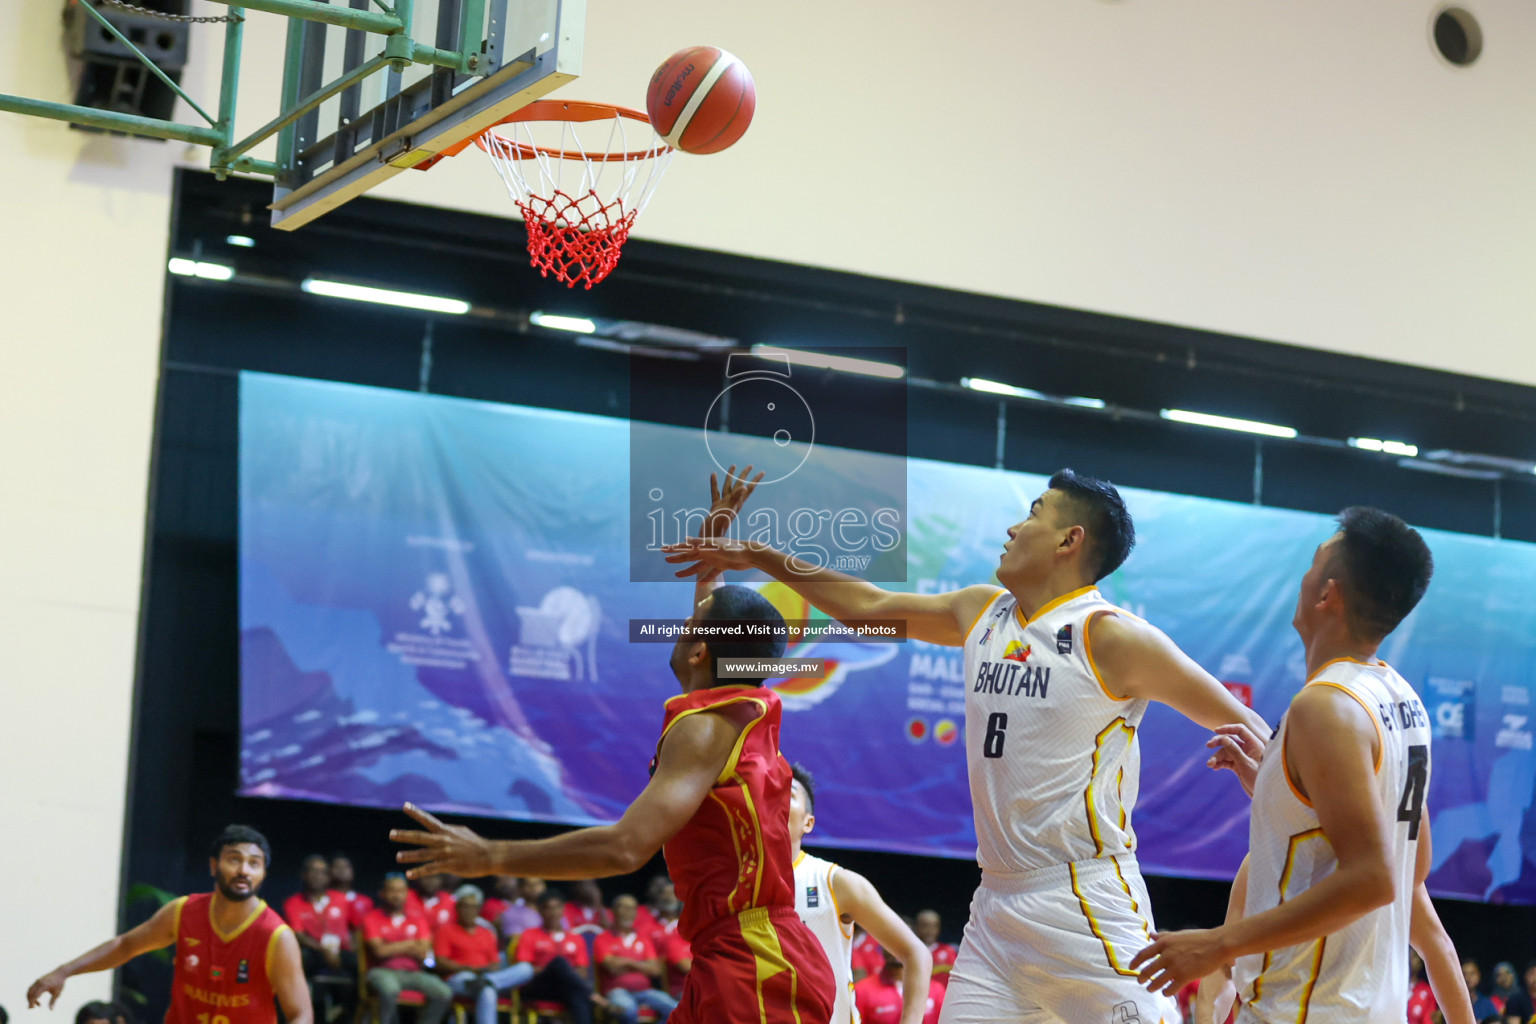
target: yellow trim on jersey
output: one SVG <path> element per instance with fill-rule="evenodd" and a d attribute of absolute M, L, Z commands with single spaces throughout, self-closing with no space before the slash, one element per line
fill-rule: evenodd
<path fill-rule="evenodd" d="M 1127 817 L 1123 799 L 1123 785 L 1124 769 L 1122 765 L 1118 770 L 1117 775 L 1117 801 L 1119 804 L 1119 827 L 1123 833 L 1126 829 Z"/>
<path fill-rule="evenodd" d="M 1081 889 L 1074 863 L 1068 862 L 1072 891 L 1079 901 L 1081 908 L 1093 934 L 1103 945 L 1110 968 L 1122 976 L 1136 977 L 1138 972 L 1119 966 L 1118 959 L 1110 942 L 1101 929 Z"/>
<path fill-rule="evenodd" d="M 255 908 L 249 916 L 231 932 L 226 934 L 218 926 L 214 912 L 220 897 L 216 890 L 209 904 L 209 917 L 210 925 L 215 935 L 222 941 L 226 943 L 231 943 L 253 924 L 267 906 L 265 902 L 259 899 Z"/>
<path fill-rule="evenodd" d="M 1305 1024 L 1308 1018 L 1312 995 L 1319 977 L 1326 944 L 1326 935 L 1317 940 L 1317 948 L 1307 983 L 1302 994 L 1297 1020 L 1297 1024 Z"/>
<path fill-rule="evenodd" d="M 1321 837 L 1327 841 L 1321 826 L 1289 836 L 1285 861 L 1277 884 L 1279 903 L 1283 903 L 1287 898 L 1291 874 L 1294 868 L 1295 855 L 1300 843 L 1312 838 Z M 1256 1003 L 1261 995 L 1263 977 L 1270 969 L 1273 951 L 1266 951 L 1259 974 L 1255 978 L 1252 984 L 1252 998 L 1247 1002 Z M 1316 981 L 1316 973 L 1321 962 L 1323 939 L 1318 939 L 1319 949 L 1314 962 L 1314 973 L 1307 987 L 1300 1020 L 1305 1021 L 1306 1010 L 1312 989 Z"/>
<path fill-rule="evenodd" d="M 272 980 L 272 962 L 279 938 L 286 931 L 292 931 L 288 924 L 284 924 L 275 929 L 269 939 L 265 961 L 265 968 L 269 986 Z"/>
<path fill-rule="evenodd" d="M 1360 704 L 1375 728 L 1378 744 L 1375 760 L 1374 771 L 1379 774 L 1383 761 L 1385 744 L 1383 733 L 1377 712 L 1373 711 L 1359 695 L 1341 684 L 1330 681 L 1314 679 L 1303 686 L 1326 686 L 1331 687 L 1347 694 Z"/>
<path fill-rule="evenodd" d="M 1099 766 L 1100 754 L 1106 739 L 1111 732 L 1118 728 L 1127 734 L 1127 743 L 1131 742 L 1135 735 L 1135 727 L 1129 726 L 1124 718 L 1120 717 L 1115 719 L 1096 736 L 1092 759 L 1090 779 L 1084 793 L 1085 807 L 1090 833 L 1095 845 L 1095 857 L 1102 856 L 1104 852 L 1103 844 L 1097 825 L 1093 792 Z M 1122 804 L 1122 829 L 1124 821 Z"/>
<path fill-rule="evenodd" d="M 785 956 L 777 933 L 769 916 L 769 908 L 755 908 L 741 913 L 738 917 L 742 938 L 753 955 L 756 969 L 756 991 L 760 1022 L 766 1024 L 767 1014 L 762 988 L 764 981 L 784 971 L 790 973 L 790 1006 L 795 1021 L 800 1022 L 797 994 L 798 974 Z"/>
<path fill-rule="evenodd" d="M 181 939 L 180 932 L 182 913 L 185 905 L 189 897 L 183 896 L 178 898 L 174 901 L 173 920 L 173 933 L 175 937 L 175 941 L 179 943 Z"/>
<path fill-rule="evenodd" d="M 1033 615 L 1026 618 L 1018 606 L 1015 607 L 1015 617 L 1021 627 L 1026 627 L 1054 609 L 1076 598 L 1098 590 L 1097 585 L 1088 585 L 1055 598 L 1045 604 L 1035 611 Z"/>
<path fill-rule="evenodd" d="M 845 930 L 840 909 L 836 895 L 836 887 L 834 879 L 835 872 L 839 869 L 839 865 L 829 863 L 829 869 L 827 873 L 827 883 L 834 910 L 839 933 L 846 939 L 854 938 L 851 928 Z"/>
<path fill-rule="evenodd" d="M 1106 609 L 1094 613 L 1085 620 L 1082 630 L 1082 642 L 1085 658 L 1095 679 L 1104 695 L 1113 701 L 1120 702 L 1132 700 L 1130 696 L 1120 697 L 1111 692 L 1107 686 L 1092 654 L 1090 635 L 1090 628 L 1093 622 L 1101 616 L 1123 614 L 1117 609 Z"/>
<path fill-rule="evenodd" d="M 1149 945 L 1151 943 L 1150 934 L 1150 925 L 1144 916 L 1140 914 L 1139 905 L 1121 871 L 1117 858 L 1110 858 L 1122 889 L 1128 897 L 1133 911 L 1140 920 Z"/>
<path fill-rule="evenodd" d="M 743 698 L 736 700 L 726 701 L 703 710 L 713 710 L 718 707 L 749 701 L 758 705 L 759 715 L 743 727 L 735 742 L 725 765 L 715 781 L 715 785 L 724 784 L 735 775 L 740 756 L 750 732 L 765 719 L 768 708 L 766 701 L 759 698 Z"/>
<path fill-rule="evenodd" d="M 797 869 L 803 861 L 807 855 L 803 848 L 797 855 L 792 863 L 792 869 Z"/>
<path fill-rule="evenodd" d="M 739 887 L 740 875 L 741 851 L 735 828 L 736 821 L 731 812 L 729 807 L 715 790 L 711 789 L 709 794 L 720 806 L 726 818 L 732 840 L 736 863 L 738 868 L 736 880 L 727 898 L 727 910 L 735 913 L 735 900 L 737 887 Z"/>
<path fill-rule="evenodd" d="M 1000 589 L 983 607 L 974 618 L 972 622 L 963 635 L 962 642 L 967 641 L 977 625 L 990 609 L 997 603 L 998 599 L 1004 595 L 1010 593 L 1005 589 Z"/>
<path fill-rule="evenodd" d="M 763 830 L 749 789 L 745 781 L 738 777 L 736 778 L 752 820 L 755 839 L 757 870 L 754 879 L 753 901 L 754 906 L 759 902 L 762 877 L 765 866 L 765 856 Z"/>

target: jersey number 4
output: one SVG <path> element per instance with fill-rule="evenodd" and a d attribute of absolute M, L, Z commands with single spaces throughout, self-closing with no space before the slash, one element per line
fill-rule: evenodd
<path fill-rule="evenodd" d="M 1408 752 L 1407 775 L 1397 814 L 1397 821 L 1408 822 L 1408 841 L 1416 841 L 1421 819 L 1427 778 L 1428 760 L 1428 747 L 1424 745 L 1410 745 Z"/>
<path fill-rule="evenodd" d="M 989 716 L 983 746 L 983 755 L 987 758 L 1000 758 L 1003 754 L 1008 717 L 1006 713 L 993 713 Z"/>

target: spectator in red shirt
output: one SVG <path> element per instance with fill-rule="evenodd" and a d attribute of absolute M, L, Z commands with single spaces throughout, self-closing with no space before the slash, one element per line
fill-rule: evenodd
<path fill-rule="evenodd" d="M 540 923 L 540 918 L 536 908 L 538 900 L 547 888 L 545 882 L 541 878 L 529 877 L 520 880 L 520 896 L 507 907 L 496 920 L 498 928 L 504 941 L 508 942 L 529 928 L 538 927 Z"/>
<path fill-rule="evenodd" d="M 565 904 L 564 921 L 566 928 L 585 937 L 595 937 L 608 929 L 612 922 L 612 917 L 602 903 L 601 889 L 594 880 L 584 879 L 571 883 L 571 900 Z M 590 951 L 592 939 L 588 938 Z"/>
<path fill-rule="evenodd" d="M 655 934 L 661 925 L 657 913 L 657 908 L 671 882 L 667 875 L 659 874 L 652 877 L 647 885 L 645 900 L 638 907 L 636 921 L 636 930 L 642 935 L 652 940 L 657 946 L 658 952 L 663 949 Z"/>
<path fill-rule="evenodd" d="M 882 969 L 854 985 L 855 1006 L 862 1024 L 898 1024 L 902 1018 L 904 1003 L 902 989 L 903 964 L 890 951 L 882 951 Z M 945 987 L 932 978 L 921 1024 L 937 1024 L 945 994 Z"/>
<path fill-rule="evenodd" d="M 652 942 L 636 929 L 638 901 L 631 895 L 621 895 L 613 901 L 611 927 L 596 937 L 594 957 L 598 971 L 599 989 L 606 997 L 621 1024 L 637 1024 L 639 1008 L 650 1008 L 664 1021 L 679 1002 L 664 990 L 665 965 Z"/>
<path fill-rule="evenodd" d="M 414 891 L 409 891 L 408 900 L 415 900 L 412 908 L 426 918 L 434 934 L 438 928 L 454 919 L 453 898 L 444 888 L 446 876 L 439 874 L 424 876 L 418 880 L 419 895 Z"/>
<path fill-rule="evenodd" d="M 546 890 L 541 896 L 537 907 L 542 925 L 524 931 L 518 938 L 514 957 L 517 962 L 532 964 L 535 974 L 521 989 L 525 1001 L 558 1001 L 567 1007 L 575 1024 L 592 1024 L 594 1004 L 607 1006 L 607 1000 L 594 993 L 590 978 L 590 961 L 585 941 L 579 936 L 566 930 L 564 922 L 565 900 L 556 890 Z"/>
<path fill-rule="evenodd" d="M 391 873 L 386 876 L 380 894 L 380 907 L 370 911 L 364 920 L 363 934 L 371 966 L 364 981 L 379 1003 L 378 1024 L 396 1024 L 398 1017 L 397 1005 L 400 993 L 405 990 L 418 991 L 427 1001 L 417 1013 L 417 1024 L 439 1024 L 451 1005 L 452 993 L 446 981 L 422 969 L 425 958 L 432 950 L 431 926 L 423 916 L 407 909 L 408 886 L 403 874 Z"/>
<path fill-rule="evenodd" d="M 332 889 L 340 893 L 347 905 L 349 914 L 349 924 L 352 930 L 357 931 L 361 929 L 363 920 L 367 913 L 374 908 L 373 900 L 367 895 L 354 891 L 355 876 L 353 864 L 349 856 L 343 853 L 334 853 L 330 859 L 329 866 Z"/>
<path fill-rule="evenodd" d="M 434 940 L 436 968 L 446 979 L 454 996 L 472 999 L 476 1006 L 476 1024 L 496 1024 L 498 995 L 524 984 L 534 976 L 534 967 L 528 963 L 507 964 L 500 951 L 498 937 L 494 930 L 481 919 L 482 893 L 475 885 L 463 885 L 454 893 L 455 919 L 438 928 Z"/>
<path fill-rule="evenodd" d="M 692 967 L 691 944 L 674 930 L 666 936 L 665 943 L 664 958 L 667 970 L 669 993 L 676 998 L 680 998 L 684 983 Z"/>
<path fill-rule="evenodd" d="M 866 977 L 877 975 L 881 972 L 885 961 L 884 952 L 879 943 L 855 923 L 855 937 L 851 954 L 852 975 L 855 981 L 861 980 Z"/>
<path fill-rule="evenodd" d="M 357 967 L 356 954 L 352 947 L 352 931 L 347 904 L 341 893 L 331 889 L 329 865 L 322 855 L 310 855 L 302 861 L 300 876 L 302 889 L 285 902 L 283 915 L 299 943 L 304 974 L 312 982 L 318 976 L 355 978 Z M 353 998 L 355 990 L 350 984 L 344 987 L 325 985 L 317 994 L 312 984 L 312 1001 L 318 995 L 326 998 L 318 1007 L 319 1020 L 326 1020 L 330 1013 L 330 996 L 337 995 L 343 1019 L 350 1019 L 354 1014 Z"/>
<path fill-rule="evenodd" d="M 511 876 L 496 876 L 492 883 L 492 895 L 485 899 L 481 909 L 481 917 L 495 926 L 503 912 L 521 897 L 519 879 Z M 457 889 L 455 889 L 455 899 L 457 899 Z"/>
<path fill-rule="evenodd" d="M 932 956 L 932 979 L 937 981 L 947 989 L 950 974 L 958 952 L 955 946 L 940 941 L 941 917 L 935 910 L 926 909 L 918 912 L 914 924 L 914 931 L 918 937 L 928 948 Z"/>
<path fill-rule="evenodd" d="M 1410 990 L 1407 1008 L 1407 1024 L 1432 1024 L 1438 1007 L 1430 984 L 1427 979 L 1423 960 L 1416 951 L 1410 948 L 1409 953 L 1410 977 Z"/>

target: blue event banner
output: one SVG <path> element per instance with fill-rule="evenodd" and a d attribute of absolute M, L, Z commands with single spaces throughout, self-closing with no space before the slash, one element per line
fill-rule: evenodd
<path fill-rule="evenodd" d="M 439 811 L 577 824 L 613 821 L 645 785 L 666 698 L 678 692 L 664 644 L 630 643 L 629 621 L 687 616 L 691 585 L 630 580 L 635 530 L 629 488 L 632 429 L 685 450 L 682 428 L 260 374 L 242 374 L 240 420 L 241 793 L 388 808 L 409 800 Z M 1438 565 L 1429 594 L 1380 651 L 1418 690 L 1434 720 L 1431 890 L 1439 896 L 1536 904 L 1536 773 L 1531 696 L 1536 657 L 1536 545 L 1424 530 Z M 922 643 L 874 644 L 811 640 L 792 645 L 787 657 L 825 659 L 823 675 L 773 681 L 784 701 L 783 752 L 817 774 L 820 845 L 964 858 L 976 852 L 964 756 L 964 683 L 961 651 Z M 1303 649 L 1290 625 L 1300 576 L 1333 526 L 1327 516 L 1124 488 L 1141 540 L 1127 564 L 1100 585 L 1107 598 L 1152 621 L 1275 725 L 1303 680 Z M 1141 863 L 1148 873 L 1230 879 L 1247 846 L 1248 803 L 1232 776 L 1207 770 L 1204 730 L 1156 705 L 1142 726 L 1142 785 L 1133 820 Z M 886 586 L 930 594 L 991 580 L 1006 533 L 1045 486 L 1044 477 L 907 458 L 900 520 L 908 580 Z M 710 465 L 648 466 L 647 486 L 697 490 L 705 506 Z M 781 584 L 749 579 L 791 620 L 819 617 Z M 860 503 L 859 481 L 826 473 L 824 505 Z M 732 457 L 744 462 L 772 440 L 736 437 Z M 766 488 L 748 506 L 774 505 Z"/>

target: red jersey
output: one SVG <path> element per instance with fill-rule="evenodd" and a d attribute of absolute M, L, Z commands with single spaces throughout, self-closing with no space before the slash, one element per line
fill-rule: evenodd
<path fill-rule="evenodd" d="M 851 969 L 865 971 L 867 976 L 879 975 L 884 969 L 885 959 L 882 947 L 867 933 L 863 933 L 854 942 L 851 953 Z"/>
<path fill-rule="evenodd" d="M 516 962 L 532 963 L 536 970 L 541 970 L 558 956 L 564 957 L 574 968 L 583 969 L 589 966 L 588 950 L 584 938 L 569 931 L 550 933 L 541 928 L 531 928 L 524 931 L 518 939 L 514 958 Z"/>
<path fill-rule="evenodd" d="M 341 894 L 348 910 L 348 923 L 352 929 L 361 929 L 364 918 L 368 912 L 375 908 L 371 897 L 353 891 L 349 891 Z"/>
<path fill-rule="evenodd" d="M 642 962 L 656 959 L 658 954 L 654 945 L 645 937 L 634 931 L 622 936 L 608 929 L 597 936 L 593 956 L 599 972 L 599 991 L 604 992 L 617 988 L 638 992 L 648 990 L 656 986 L 650 975 L 633 970 L 616 973 L 611 973 L 603 968 L 604 961 L 610 957 L 615 956 Z"/>
<path fill-rule="evenodd" d="M 198 1024 L 218 1015 L 232 1024 L 277 1024 L 277 1013 L 269 973 L 280 934 L 291 929 L 264 901 L 258 900 L 247 918 L 227 934 L 219 931 L 211 916 L 217 893 L 204 893 L 179 898 L 175 903 L 176 956 L 170 1006 L 165 1018 L 166 1024 Z"/>
<path fill-rule="evenodd" d="M 939 942 L 929 947 L 932 959 L 932 977 L 947 988 L 950 973 L 953 968 L 958 952 L 957 948 L 947 943 Z"/>
<path fill-rule="evenodd" d="M 1407 1024 L 1430 1024 L 1438 1007 L 1430 984 L 1426 981 L 1421 980 L 1413 983 L 1407 1006 Z"/>
<path fill-rule="evenodd" d="M 665 961 L 669 992 L 676 997 L 680 995 L 688 973 L 687 968 L 691 967 L 692 953 L 689 943 L 673 930 L 662 941 L 661 951 Z"/>
<path fill-rule="evenodd" d="M 607 930 L 612 919 L 608 909 L 600 907 L 594 908 L 571 902 L 566 902 L 563 913 L 563 921 L 567 929 L 583 934 L 589 933 L 596 934 Z"/>
<path fill-rule="evenodd" d="M 431 927 L 424 917 L 413 911 L 408 908 L 396 915 L 381 908 L 370 911 L 364 919 L 363 932 L 365 940 L 377 940 L 387 944 L 432 938 Z M 401 953 L 381 960 L 373 966 L 394 970 L 417 971 L 422 969 L 422 957 Z"/>
<path fill-rule="evenodd" d="M 903 1008 L 903 993 L 898 986 L 889 982 L 879 973 L 862 980 L 854 985 L 855 1006 L 862 1024 L 893 1024 L 900 1021 Z M 930 989 L 922 1024 L 936 1024 L 940 1013 L 946 989 L 935 980 L 930 980 Z"/>
<path fill-rule="evenodd" d="M 692 819 L 663 847 L 666 861 L 682 904 L 679 933 L 696 946 L 701 932 L 713 923 L 752 908 L 795 907 L 792 862 L 787 813 L 792 774 L 778 747 L 782 703 L 774 691 L 759 687 L 720 686 L 669 698 L 658 753 L 672 727 L 690 714 L 736 706 L 725 714 L 749 719 L 715 785 Z"/>
<path fill-rule="evenodd" d="M 492 923 L 498 922 L 501 916 L 511 904 L 506 901 L 496 897 L 489 897 L 483 903 L 480 917 Z"/>
<path fill-rule="evenodd" d="M 317 941 L 323 941 L 327 935 L 335 936 L 339 941 L 339 949 L 351 949 L 351 924 L 349 910 L 345 899 L 339 892 L 328 891 L 318 903 L 313 902 L 302 892 L 294 894 L 284 904 L 284 918 L 296 933 L 306 935 Z"/>
<path fill-rule="evenodd" d="M 428 899 L 420 901 L 422 915 L 426 918 L 434 933 L 445 924 L 451 922 L 456 919 L 455 906 L 455 900 L 451 894 L 444 892 L 440 892 L 434 896 Z"/>
<path fill-rule="evenodd" d="M 438 928 L 434 940 L 434 952 L 438 962 L 446 959 L 469 968 L 480 968 L 495 965 L 499 960 L 498 940 L 496 934 L 490 927 L 478 923 L 468 931 L 456 919 Z"/>

